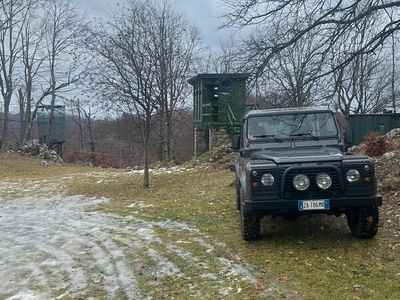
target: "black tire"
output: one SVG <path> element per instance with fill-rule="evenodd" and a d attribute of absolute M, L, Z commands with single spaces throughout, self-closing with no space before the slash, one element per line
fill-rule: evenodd
<path fill-rule="evenodd" d="M 260 238 L 260 217 L 254 213 L 246 212 L 242 209 L 240 209 L 241 223 L 241 231 L 242 239 L 246 241 L 256 240 Z M 244 196 L 242 190 L 240 193 L 241 202 L 244 201 Z"/>
<path fill-rule="evenodd" d="M 355 237 L 360 238 L 369 239 L 373 238 L 376 234 L 378 230 L 379 218 L 379 212 L 378 207 L 367 207 L 365 208 L 361 208 L 349 210 L 346 214 L 348 225 L 352 235 Z"/>
<path fill-rule="evenodd" d="M 237 211 L 240 211 L 241 209 L 240 194 L 240 188 L 237 187 L 236 190 L 236 205 Z"/>

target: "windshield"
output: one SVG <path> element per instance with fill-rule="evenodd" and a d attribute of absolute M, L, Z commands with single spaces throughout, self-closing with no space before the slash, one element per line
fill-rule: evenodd
<path fill-rule="evenodd" d="M 282 139 L 286 138 L 301 137 L 336 137 L 338 134 L 336 124 L 332 113 L 307 113 L 305 114 L 271 115 L 269 116 L 254 116 L 248 118 L 248 129 L 247 134 L 249 139 L 266 138 L 273 137 Z"/>

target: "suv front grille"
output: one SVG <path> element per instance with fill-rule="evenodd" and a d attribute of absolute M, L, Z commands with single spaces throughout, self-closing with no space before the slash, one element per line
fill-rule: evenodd
<path fill-rule="evenodd" d="M 281 189 L 282 197 L 288 199 L 302 200 L 307 199 L 315 199 L 332 198 L 339 197 L 341 191 L 340 174 L 336 168 L 328 166 L 321 166 L 316 168 L 306 168 L 308 167 L 300 168 L 295 168 L 286 172 L 287 168 L 283 169 L 280 169 L 280 173 L 282 180 L 282 184 L 284 184 Z M 294 188 L 293 183 L 293 178 L 298 174 L 304 174 L 308 176 L 310 180 L 310 187 L 305 191 L 299 191 Z M 332 179 L 332 183 L 331 187 L 326 190 L 323 190 L 317 186 L 316 181 L 316 176 L 321 173 L 325 173 L 329 175 Z"/>

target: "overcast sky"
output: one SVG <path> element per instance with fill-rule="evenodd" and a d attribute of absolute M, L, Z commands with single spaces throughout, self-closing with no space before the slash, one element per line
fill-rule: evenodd
<path fill-rule="evenodd" d="M 218 26 L 222 24 L 222 20 L 220 17 L 224 11 L 222 0 L 172 0 L 171 3 L 176 2 L 177 10 L 185 15 L 188 21 L 195 25 L 200 29 L 204 42 L 204 46 L 212 48 L 216 48 L 220 45 L 220 41 L 229 37 L 231 31 L 225 30 L 218 30 Z M 79 6 L 87 12 L 89 16 L 96 17 L 101 17 L 105 16 L 106 12 L 115 7 L 119 1 L 117 0 L 76 0 Z"/>

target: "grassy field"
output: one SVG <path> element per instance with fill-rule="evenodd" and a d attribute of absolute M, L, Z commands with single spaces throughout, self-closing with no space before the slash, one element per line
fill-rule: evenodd
<path fill-rule="evenodd" d="M 193 224 L 216 241 L 224 243 L 228 252 L 234 253 L 236 259 L 245 261 L 253 265 L 261 272 L 266 272 L 265 285 L 269 281 L 278 282 L 297 292 L 298 297 L 310 299 L 332 298 L 349 299 L 381 298 L 400 299 L 400 250 L 399 225 L 393 219 L 389 224 L 383 212 L 380 231 L 374 240 L 361 240 L 351 237 L 344 218 L 320 216 L 304 217 L 292 222 L 281 219 L 274 220 L 267 218 L 263 219 L 261 240 L 249 243 L 241 240 L 239 229 L 239 216 L 235 209 L 235 194 L 232 186 L 233 174 L 226 170 L 215 170 L 211 168 L 196 170 L 180 174 L 163 174 L 152 176 L 152 187 L 147 190 L 141 188 L 141 176 L 137 175 L 122 177 L 114 181 L 98 184 L 94 182 L 71 182 L 71 191 L 96 196 L 105 196 L 114 200 L 102 209 L 121 214 L 129 214 L 131 210 L 126 207 L 132 203 L 144 203 L 146 207 L 140 209 L 140 214 L 149 219 L 167 219 L 181 221 Z M 246 294 L 240 295 L 250 298 L 256 295 L 255 291 L 248 289 Z M 179 291 L 179 287 L 174 286 L 170 288 Z"/>
<path fill-rule="evenodd" d="M 384 205 L 381 210 L 381 226 L 378 234 L 374 240 L 361 240 L 350 237 L 345 218 L 328 217 L 324 216 L 303 217 L 291 222 L 280 219 L 263 218 L 261 240 L 249 243 L 241 240 L 239 228 L 239 216 L 235 209 L 235 194 L 233 186 L 233 175 L 230 171 L 205 167 L 171 174 L 165 173 L 151 175 L 151 187 L 143 190 L 141 175 L 112 170 L 90 169 L 72 165 L 43 167 L 35 160 L 7 157 L 2 154 L 0 165 L 0 179 L 48 177 L 93 172 L 107 174 L 100 179 L 94 176 L 75 177 L 67 182 L 68 193 L 110 198 L 111 202 L 98 208 L 102 211 L 126 216 L 133 215 L 149 221 L 171 220 L 193 225 L 217 247 L 211 251 L 190 243 L 185 243 L 181 246 L 190 253 L 210 262 L 217 257 L 228 257 L 235 261 L 242 262 L 252 266 L 257 276 L 257 282 L 250 284 L 237 281 L 235 291 L 226 297 L 213 288 L 212 280 L 199 276 L 205 272 L 200 268 L 192 268 L 182 257 L 169 253 L 163 249 L 157 249 L 174 261 L 177 266 L 185 271 L 186 278 L 171 278 L 154 286 L 149 275 L 141 276 L 139 283 L 144 295 L 151 290 L 155 298 L 173 298 L 184 299 L 191 296 L 187 291 L 187 285 L 196 284 L 202 291 L 201 298 L 257 299 L 261 298 L 336 299 L 400 299 L 400 210 L 397 202 L 393 206 L 393 199 L 398 199 L 394 187 L 399 181 L 394 182 L 385 197 L 392 199 L 391 205 Z M 172 234 L 167 230 L 158 229 L 157 235 L 164 241 L 185 241 L 186 236 L 177 232 Z M 209 272 L 218 273 L 218 266 L 211 263 L 207 266 Z"/>
<path fill-rule="evenodd" d="M 12 153 L 0 153 L 0 179 L 11 179 L 36 178 L 43 178 L 60 177 L 64 175 L 75 173 L 81 173 L 91 171 L 93 170 L 91 168 L 70 164 L 50 165 L 46 167 L 42 165 L 40 160 L 32 158 L 16 155 Z"/>

